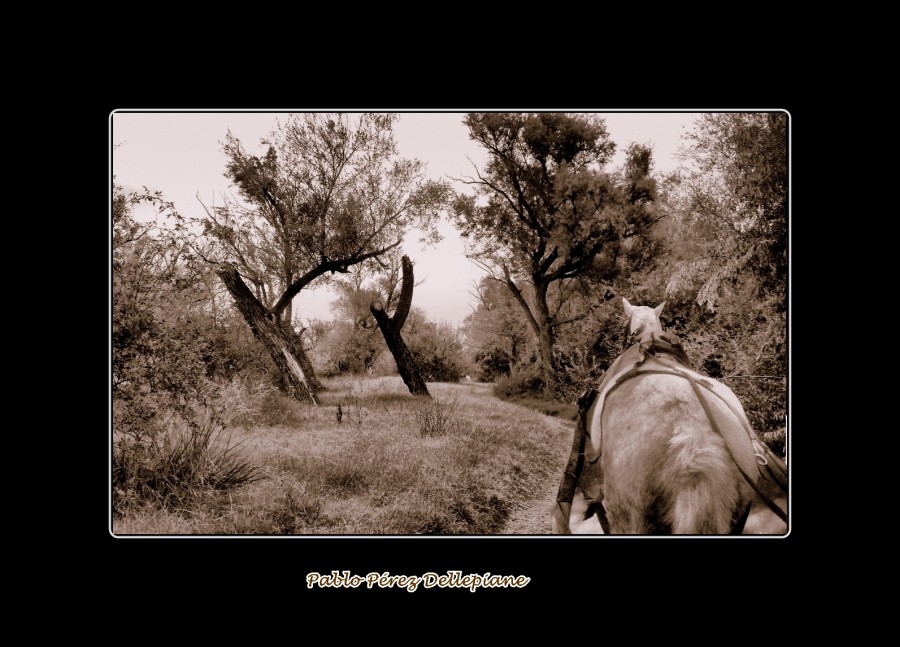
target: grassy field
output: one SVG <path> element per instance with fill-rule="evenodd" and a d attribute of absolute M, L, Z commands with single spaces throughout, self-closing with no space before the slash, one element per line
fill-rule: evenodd
<path fill-rule="evenodd" d="M 114 535 L 201 534 L 251 535 L 314 534 L 346 535 L 489 534 L 524 532 L 506 529 L 511 516 L 554 494 L 571 446 L 572 427 L 526 407 L 496 399 L 489 384 L 428 384 L 433 400 L 411 397 L 399 377 L 377 378 L 338 378 L 326 381 L 329 390 L 323 393 L 321 407 L 310 407 L 276 394 L 267 394 L 268 425 L 255 424 L 252 416 L 235 414 L 229 432 L 231 443 L 241 443 L 236 451 L 256 464 L 262 479 L 233 490 L 202 492 L 187 504 L 133 506 L 113 518 Z"/>

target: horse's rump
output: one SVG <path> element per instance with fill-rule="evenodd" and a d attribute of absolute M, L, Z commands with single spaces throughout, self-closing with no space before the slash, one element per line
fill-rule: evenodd
<path fill-rule="evenodd" d="M 554 532 L 634 534 L 725 534 L 734 532 L 783 534 L 786 530 L 787 467 L 756 437 L 737 397 L 727 386 L 693 371 L 678 337 L 664 331 L 659 318 L 663 307 L 633 306 L 623 297 L 623 308 L 629 321 L 626 330 L 630 346 L 612 363 L 599 387 L 582 395 L 571 453 L 562 478 L 553 513 Z"/>
<path fill-rule="evenodd" d="M 755 465 L 753 450 L 738 414 L 719 397 L 710 393 L 705 397 L 706 407 L 701 403 L 691 381 L 679 375 L 650 373 L 637 375 L 623 382 L 608 394 L 599 421 L 596 411 L 589 423 L 592 429 L 599 423 L 602 428 L 603 503 L 611 531 L 617 534 L 728 534 L 748 508 L 753 492 L 737 465 Z"/>

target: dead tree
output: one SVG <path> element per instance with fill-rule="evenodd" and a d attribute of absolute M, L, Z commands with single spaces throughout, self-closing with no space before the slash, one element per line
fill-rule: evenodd
<path fill-rule="evenodd" d="M 425 381 L 412 353 L 401 336 L 401 330 L 406 320 L 411 304 L 414 286 L 413 267 L 409 257 L 405 255 L 402 258 L 402 268 L 403 272 L 400 298 L 393 316 L 388 316 L 381 301 L 377 300 L 370 305 L 370 309 L 383 335 L 387 345 L 395 360 L 399 373 L 410 392 L 414 395 L 424 395 L 430 398 Z"/>

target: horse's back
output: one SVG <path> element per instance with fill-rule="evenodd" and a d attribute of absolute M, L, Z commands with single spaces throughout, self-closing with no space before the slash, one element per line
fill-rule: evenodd
<path fill-rule="evenodd" d="M 644 374 L 625 381 L 608 395 L 602 414 L 602 468 L 604 476 L 604 504 L 612 532 L 631 534 L 728 534 L 750 503 L 752 490 L 744 480 L 735 461 L 746 464 L 754 461 L 749 442 L 727 444 L 724 437 L 746 437 L 742 424 L 743 411 L 736 412 L 727 400 L 731 392 L 723 385 L 717 385 L 727 391 L 725 397 L 705 396 L 706 407 L 701 404 L 694 386 L 685 378 L 669 374 Z"/>

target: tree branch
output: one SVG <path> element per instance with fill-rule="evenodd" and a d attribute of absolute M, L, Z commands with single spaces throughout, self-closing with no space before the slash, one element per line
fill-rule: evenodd
<path fill-rule="evenodd" d="M 604 303 L 602 302 L 596 302 L 596 303 L 589 305 L 587 309 L 581 314 L 566 320 L 551 323 L 550 326 L 551 328 L 555 328 L 566 324 L 573 323 L 580 320 L 585 318 L 598 307 Z"/>
<path fill-rule="evenodd" d="M 346 273 L 349 267 L 385 253 L 401 244 L 402 240 L 398 241 L 386 247 L 363 254 L 357 253 L 345 259 L 333 260 L 326 259 L 317 266 L 299 278 L 290 285 L 278 301 L 271 309 L 271 313 L 276 316 L 280 316 L 292 299 L 303 289 L 313 281 L 328 272 L 337 272 Z"/>
<path fill-rule="evenodd" d="M 532 312 L 530 307 L 522 294 L 520 289 L 516 285 L 511 276 L 508 268 L 504 264 L 503 269 L 505 279 L 504 281 L 516 300 L 524 310 L 528 320 L 538 338 L 540 338 L 541 331 L 540 326 Z"/>
<path fill-rule="evenodd" d="M 413 270 L 413 266 L 408 256 L 404 255 L 402 258 L 402 284 L 400 298 L 396 309 L 391 321 L 394 328 L 398 331 L 402 329 L 410 309 L 413 293 L 414 283 Z"/>

